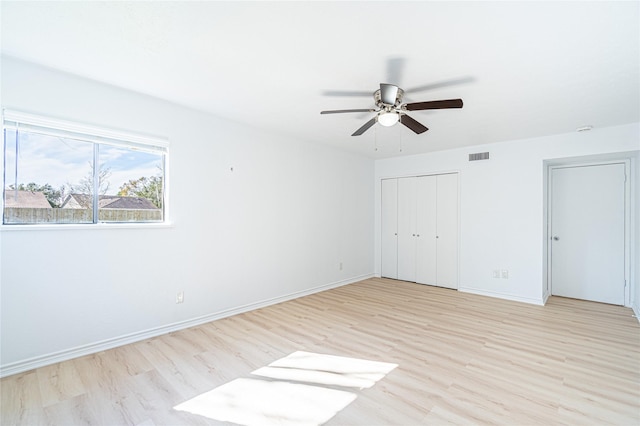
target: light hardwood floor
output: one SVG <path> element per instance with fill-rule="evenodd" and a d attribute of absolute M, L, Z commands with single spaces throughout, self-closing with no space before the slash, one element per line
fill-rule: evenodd
<path fill-rule="evenodd" d="M 1 425 L 21 424 L 182 425 L 222 424 L 209 418 L 174 410 L 174 406 L 232 380 L 248 376 L 254 370 L 298 350 L 399 364 L 370 389 L 354 390 L 358 398 L 328 421 L 327 425 L 495 424 L 518 425 L 541 424 L 600 424 L 640 425 L 640 326 L 629 308 L 554 297 L 543 307 L 473 295 L 440 288 L 384 279 L 371 279 L 148 340 L 1 379 Z"/>

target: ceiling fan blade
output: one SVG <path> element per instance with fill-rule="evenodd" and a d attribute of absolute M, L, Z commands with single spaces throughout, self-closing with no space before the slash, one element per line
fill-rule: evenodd
<path fill-rule="evenodd" d="M 403 106 L 402 108 L 410 111 L 421 110 L 443 109 L 454 108 L 462 108 L 463 104 L 462 99 L 449 99 L 451 100 L 428 101 L 424 102 L 408 103 Z"/>
<path fill-rule="evenodd" d="M 362 135 L 362 134 L 376 123 L 376 117 L 374 117 L 357 130 L 350 136 L 357 136 Z"/>
<path fill-rule="evenodd" d="M 373 93 L 370 91 L 349 91 L 331 90 L 327 90 L 321 93 L 325 96 L 329 96 L 348 97 L 371 97 Z"/>
<path fill-rule="evenodd" d="M 405 114 L 402 114 L 400 118 L 400 122 L 411 130 L 417 134 L 420 134 L 428 130 L 428 128 L 409 116 Z"/>
<path fill-rule="evenodd" d="M 347 109 L 343 110 L 335 110 L 321 111 L 320 114 L 328 114 L 345 113 L 366 112 L 374 112 L 377 110 L 373 109 Z"/>
<path fill-rule="evenodd" d="M 390 84 L 380 83 L 380 91 L 381 101 L 386 104 L 391 105 L 395 105 L 396 99 L 398 92 L 398 87 L 394 85 Z"/>
<path fill-rule="evenodd" d="M 476 80 L 472 77 L 462 77 L 460 78 L 447 80 L 415 87 L 407 89 L 405 89 L 405 93 L 412 93 L 430 90 L 451 86 L 460 84 L 469 83 Z"/>

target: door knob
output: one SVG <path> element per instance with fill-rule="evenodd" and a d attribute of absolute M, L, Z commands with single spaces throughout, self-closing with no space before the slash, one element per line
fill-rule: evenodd
<path fill-rule="evenodd" d="M 556 241 L 560 240 L 559 239 L 559 237 L 557 236 L 553 236 L 553 240 Z"/>

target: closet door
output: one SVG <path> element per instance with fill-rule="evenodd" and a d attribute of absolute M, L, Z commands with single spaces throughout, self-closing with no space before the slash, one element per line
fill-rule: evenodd
<path fill-rule="evenodd" d="M 399 178 L 397 187 L 398 193 L 398 207 L 397 212 L 398 216 L 397 257 L 397 271 L 398 279 L 402 280 L 416 282 L 416 198 L 415 198 L 417 178 L 411 177 L 409 178 Z"/>
<path fill-rule="evenodd" d="M 423 284 L 428 284 L 435 285 L 437 282 L 437 258 L 436 253 L 437 248 L 436 229 L 437 220 L 436 207 L 437 185 L 437 176 L 422 176 L 417 178 L 416 193 L 416 282 Z"/>
<path fill-rule="evenodd" d="M 394 279 L 398 279 L 398 240 L 397 236 L 398 228 L 398 179 L 385 179 L 381 181 L 381 276 Z"/>
<path fill-rule="evenodd" d="M 437 218 L 437 236 L 436 234 L 437 248 L 436 285 L 450 288 L 457 289 L 458 285 L 458 175 L 456 174 L 437 175 L 437 194 L 436 198 L 437 210 L 436 214 Z"/>

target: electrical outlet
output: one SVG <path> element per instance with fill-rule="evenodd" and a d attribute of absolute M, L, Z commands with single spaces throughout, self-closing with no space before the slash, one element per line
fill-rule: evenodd
<path fill-rule="evenodd" d="M 500 275 L 500 270 L 493 270 L 493 278 L 500 278 L 501 274 Z"/>
<path fill-rule="evenodd" d="M 343 264 L 341 261 L 339 264 L 339 270 L 343 270 Z"/>
<path fill-rule="evenodd" d="M 184 292 L 182 291 L 180 292 L 178 292 L 176 296 L 176 304 L 180 304 L 184 302 Z"/>
<path fill-rule="evenodd" d="M 509 277 L 509 271 L 507 270 L 501 270 L 501 278 L 506 279 L 510 278 Z"/>

